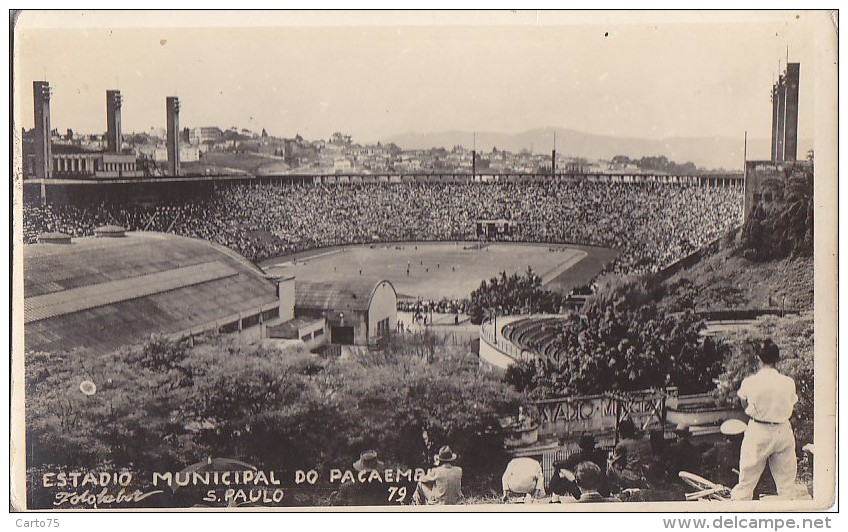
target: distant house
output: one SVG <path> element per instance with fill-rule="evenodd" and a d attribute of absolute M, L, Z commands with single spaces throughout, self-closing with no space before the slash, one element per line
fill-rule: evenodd
<path fill-rule="evenodd" d="M 338 157 L 333 159 L 333 170 L 336 172 L 343 171 L 347 171 L 351 170 L 353 166 L 351 161 L 349 159 L 342 157 Z"/>
<path fill-rule="evenodd" d="M 220 141 L 223 137 L 223 131 L 217 127 L 198 127 L 190 130 L 189 141 L 192 144 L 215 143 Z"/>
<path fill-rule="evenodd" d="M 200 152 L 199 147 L 195 145 L 185 144 L 180 144 L 180 155 L 179 157 L 181 162 L 197 162 L 200 158 Z"/>

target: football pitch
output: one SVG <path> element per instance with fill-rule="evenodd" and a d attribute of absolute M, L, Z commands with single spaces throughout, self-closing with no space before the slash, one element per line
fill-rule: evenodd
<path fill-rule="evenodd" d="M 586 283 L 598 273 L 606 263 L 618 254 L 613 250 L 583 246 L 511 243 L 495 243 L 479 248 L 475 242 L 408 242 L 402 243 L 344 246 L 313 251 L 264 261 L 261 266 L 269 273 L 277 275 L 293 275 L 298 279 L 306 281 L 339 281 L 353 277 L 383 278 L 392 282 L 399 297 L 417 297 L 438 300 L 444 297 L 451 299 L 467 298 L 483 281 L 506 271 L 508 275 L 515 273 L 523 274 L 529 267 L 543 278 L 543 283 L 550 289 L 567 290 Z"/>

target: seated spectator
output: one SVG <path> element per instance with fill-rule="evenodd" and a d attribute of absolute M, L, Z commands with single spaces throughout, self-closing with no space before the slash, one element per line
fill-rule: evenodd
<path fill-rule="evenodd" d="M 528 457 L 513 458 L 509 463 L 502 477 L 502 482 L 503 494 L 502 498 L 504 502 L 508 501 L 512 495 L 524 496 L 524 502 L 527 504 L 532 503 L 534 498 L 540 498 L 545 496 L 545 489 L 544 485 L 545 481 L 541 465 L 538 461 Z"/>
<path fill-rule="evenodd" d="M 586 461 L 578 464 L 575 472 L 576 482 L 579 487 L 581 494 L 578 500 L 579 503 L 596 502 L 619 502 L 618 498 L 603 496 L 599 491 L 606 477 L 603 473 L 602 469 L 595 463 Z"/>
<path fill-rule="evenodd" d="M 745 422 L 737 419 L 730 419 L 723 422 L 720 427 L 720 433 L 725 436 L 723 440 L 715 443 L 711 449 L 704 453 L 702 462 L 702 477 L 728 487 L 734 487 L 738 480 L 738 469 L 741 444 L 746 426 Z"/>
<path fill-rule="evenodd" d="M 388 497 L 388 488 L 383 482 L 371 481 L 366 477 L 364 482 L 359 479 L 342 483 L 339 490 L 331 496 L 331 504 L 339 506 L 379 506 L 389 504 Z M 377 459 L 377 453 L 372 450 L 362 451 L 359 459 L 353 463 L 353 468 L 358 472 L 378 470 L 383 469 L 383 463 Z"/>
<path fill-rule="evenodd" d="M 578 464 L 588 461 L 594 463 L 606 471 L 608 459 L 606 451 L 596 448 L 596 442 L 593 435 L 584 432 L 579 441 L 580 450 L 573 454 L 563 461 L 554 462 L 554 471 L 549 486 L 552 495 L 552 499 L 564 496 L 569 494 L 577 500 L 580 496 L 580 491 L 574 480 L 574 473 Z M 599 493 L 606 497 L 610 495 L 610 486 L 605 474 Z"/>
<path fill-rule="evenodd" d="M 576 483 L 576 478 L 573 471 L 564 467 L 564 461 L 557 461 L 553 463 L 554 470 L 549 483 L 549 490 L 551 493 L 551 503 L 561 502 L 562 498 L 568 498 L 579 499 L 580 495 L 580 490 Z"/>
<path fill-rule="evenodd" d="M 417 504 L 436 505 L 457 504 L 462 496 L 461 490 L 462 468 L 452 465 L 457 459 L 457 455 L 451 451 L 450 446 L 443 446 L 434 458 L 435 468 L 431 469 L 425 476 L 420 479 L 413 497 L 413 502 Z"/>
<path fill-rule="evenodd" d="M 689 427 L 681 424 L 675 429 L 676 441 L 669 446 L 666 453 L 667 457 L 666 466 L 667 473 L 670 480 L 675 481 L 678 477 L 679 471 L 686 471 L 693 472 L 701 470 L 701 453 L 691 442 L 691 431 Z"/>
<path fill-rule="evenodd" d="M 724 436 L 724 440 L 717 442 L 703 454 L 701 476 L 730 488 L 736 485 L 739 477 L 738 472 L 740 454 L 746 423 L 737 419 L 730 419 L 723 422 L 719 430 Z M 754 492 L 754 500 L 758 500 L 761 493 L 777 493 L 773 478 L 770 474 L 762 474 Z"/>
<path fill-rule="evenodd" d="M 608 472 L 611 482 L 620 489 L 637 488 L 643 489 L 648 487 L 648 466 L 651 460 L 650 443 L 645 439 L 640 437 L 634 424 L 630 419 L 625 419 L 619 425 L 618 431 L 620 440 L 613 452 L 609 465 Z"/>

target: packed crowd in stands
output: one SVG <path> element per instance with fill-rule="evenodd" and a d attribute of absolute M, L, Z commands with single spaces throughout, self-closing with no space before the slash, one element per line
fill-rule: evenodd
<path fill-rule="evenodd" d="M 151 206 L 122 204 L 24 206 L 24 237 L 27 244 L 35 241 L 40 233 L 60 231 L 75 236 L 92 235 L 96 226 L 115 223 L 131 230 L 165 231 L 209 240 L 234 249 L 254 261 L 320 247 L 384 241 L 437 241 L 476 240 L 476 220 L 502 218 L 517 221 L 513 233 L 505 240 L 594 245 L 617 249 L 622 253 L 605 271 L 618 274 L 640 273 L 657 270 L 721 236 L 727 230 L 742 222 L 742 199 L 740 190 L 677 185 L 570 182 L 525 184 L 511 183 L 310 185 L 238 184 L 218 188 L 211 196 Z"/>

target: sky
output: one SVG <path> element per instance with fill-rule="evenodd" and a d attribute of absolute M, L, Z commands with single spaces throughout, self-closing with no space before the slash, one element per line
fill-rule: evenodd
<path fill-rule="evenodd" d="M 822 42 L 832 40 L 824 13 L 794 12 L 743 13 L 519 12 L 436 13 L 148 12 L 24 12 L 15 30 L 15 112 L 21 127 L 32 128 L 32 80 L 48 79 L 53 89 L 51 109 L 53 127 L 91 133 L 106 131 L 105 90 L 117 88 L 123 92 L 123 132 L 142 131 L 165 126 L 165 97 L 175 95 L 181 100 L 180 126 L 234 126 L 286 137 L 327 138 L 336 130 L 352 135 L 355 141 L 372 142 L 398 134 L 453 130 L 515 133 L 539 127 L 565 127 L 589 133 L 644 138 L 721 136 L 739 138 L 746 129 L 750 138 L 769 139 L 771 123 L 770 89 L 786 57 L 801 64 L 799 138 L 813 138 L 815 106 L 814 83 Z"/>

